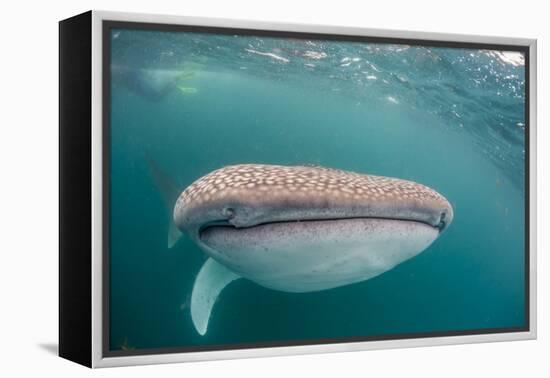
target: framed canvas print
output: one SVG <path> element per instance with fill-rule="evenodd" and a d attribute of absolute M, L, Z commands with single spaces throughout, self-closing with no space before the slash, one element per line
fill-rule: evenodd
<path fill-rule="evenodd" d="M 60 22 L 60 356 L 93 367 L 509 340 L 535 338 L 535 204 L 536 40 L 443 34 L 91 11 Z"/>

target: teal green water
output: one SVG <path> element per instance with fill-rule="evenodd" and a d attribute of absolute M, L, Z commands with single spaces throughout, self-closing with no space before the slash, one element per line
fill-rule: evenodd
<path fill-rule="evenodd" d="M 524 268 L 525 134 L 524 62 L 520 53 L 476 50 L 242 36 L 127 30 L 113 30 L 111 37 L 111 61 L 110 284 L 110 350 L 192 347 L 375 336 L 520 327 L 525 324 Z M 436 189 L 452 203 L 455 219 L 445 233 L 420 255 L 369 281 L 330 290 L 299 295 L 270 290 L 246 280 L 235 281 L 223 291 L 213 311 L 207 335 L 201 336 L 194 330 L 189 311 L 189 299 L 194 279 L 207 256 L 185 235 L 172 250 L 166 247 L 168 212 L 144 161 L 148 153 L 183 189 L 197 178 L 223 166 L 236 163 L 311 164 L 413 180 Z"/>

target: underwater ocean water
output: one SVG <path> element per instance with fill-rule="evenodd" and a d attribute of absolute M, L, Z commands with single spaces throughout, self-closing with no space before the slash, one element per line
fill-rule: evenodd
<path fill-rule="evenodd" d="M 324 340 L 343 341 L 347 338 L 390 337 L 429 333 L 483 331 L 525 327 L 526 322 L 525 271 L 525 59 L 520 52 L 262 36 L 121 29 L 111 29 L 110 146 L 109 345 L 111 351 L 149 350 L 161 348 L 199 348 Z M 190 314 L 190 296 L 195 278 L 207 256 L 185 235 L 169 250 L 166 240 L 170 213 L 147 167 L 146 160 L 151 157 L 182 190 L 200 177 L 223 166 L 244 163 L 295 165 L 316 165 L 416 181 L 433 188 L 446 197 L 454 208 L 454 221 L 426 251 L 373 279 L 329 290 L 299 294 L 271 290 L 246 280 L 237 280 L 225 288 L 214 307 L 207 333 L 202 337 L 194 328 Z"/>

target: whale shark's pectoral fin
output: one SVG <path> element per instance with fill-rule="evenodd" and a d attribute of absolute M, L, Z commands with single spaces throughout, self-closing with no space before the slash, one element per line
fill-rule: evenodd
<path fill-rule="evenodd" d="M 221 291 L 231 282 L 241 277 L 214 260 L 210 258 L 204 263 L 195 280 L 191 296 L 191 317 L 194 325 L 197 331 L 200 335 L 205 335 L 207 331 L 209 321 L 213 307 Z"/>
<path fill-rule="evenodd" d="M 179 195 L 178 185 L 158 166 L 147 152 L 145 156 L 150 172 L 165 204 L 168 216 L 168 231 L 167 244 L 168 248 L 172 248 L 182 236 L 182 232 L 178 229 L 173 220 L 172 211 L 175 203 Z"/>
<path fill-rule="evenodd" d="M 181 237 L 182 236 L 182 232 L 178 229 L 173 220 L 171 214 L 169 216 L 168 222 L 169 226 L 168 233 L 167 245 L 169 249 L 173 247 L 178 241 Z"/>

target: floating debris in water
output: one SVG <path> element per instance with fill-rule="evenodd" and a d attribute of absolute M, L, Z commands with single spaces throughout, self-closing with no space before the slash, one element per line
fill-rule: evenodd
<path fill-rule="evenodd" d="M 136 348 L 128 343 L 128 339 L 129 338 L 125 337 L 123 342 L 120 346 L 120 349 L 124 351 L 131 351 L 136 349 Z"/>
<path fill-rule="evenodd" d="M 181 310 L 179 311 L 184 311 L 190 308 L 191 300 L 191 294 L 188 294 L 184 302 L 180 304 L 179 309 Z"/>

